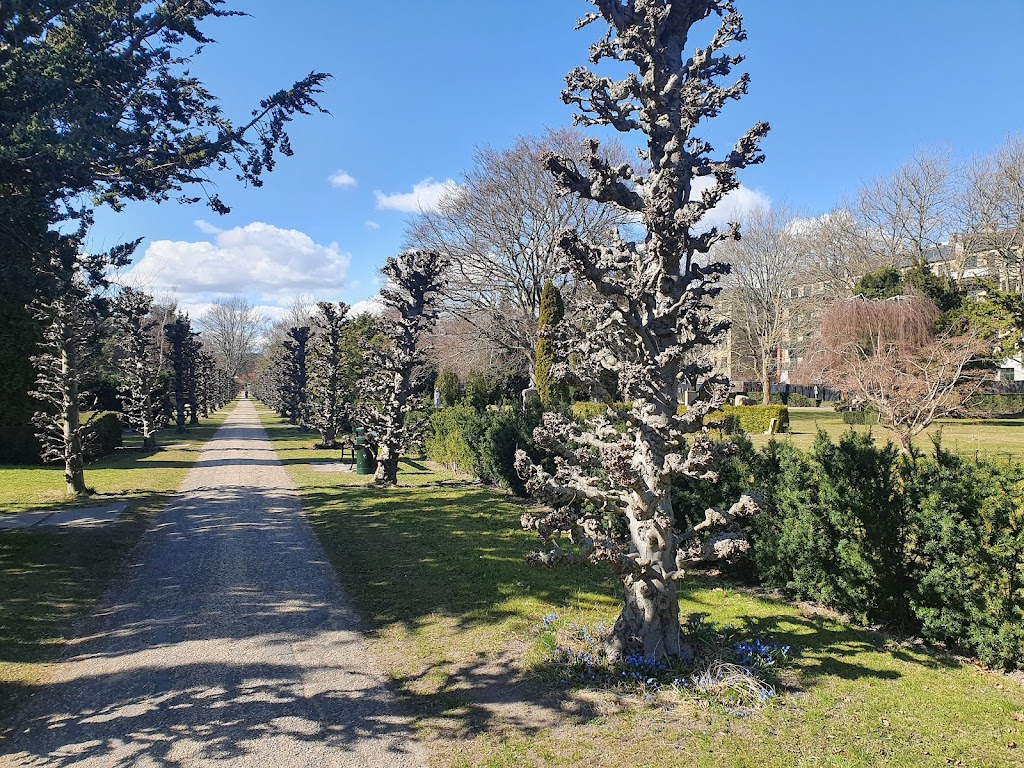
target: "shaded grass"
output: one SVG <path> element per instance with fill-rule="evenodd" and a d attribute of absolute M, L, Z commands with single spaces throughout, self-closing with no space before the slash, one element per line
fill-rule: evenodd
<path fill-rule="evenodd" d="M 85 499 L 68 499 L 64 494 L 63 469 L 50 467 L 0 467 L 0 511 L 17 512 L 129 502 L 128 510 L 120 522 L 93 528 L 40 528 L 0 531 L 0 716 L 13 707 L 17 699 L 31 690 L 45 674 L 45 665 L 57 655 L 75 619 L 87 613 L 120 569 L 126 554 L 138 540 L 152 515 L 158 512 L 181 483 L 200 450 L 233 409 L 233 404 L 183 435 L 160 433 L 164 444 L 181 446 L 150 453 L 125 449 L 86 467 L 87 482 L 97 493 Z"/>
<path fill-rule="evenodd" d="M 931 437 L 940 432 L 943 448 L 965 456 L 1020 461 L 1024 460 L 1024 418 L 1005 418 L 1001 419 L 945 419 L 914 439 L 915 445 L 926 451 L 931 449 Z M 807 450 L 811 445 L 818 429 L 824 430 L 834 441 L 851 428 L 858 432 L 870 432 L 878 441 L 895 440 L 891 432 L 880 425 L 845 425 L 840 414 L 828 407 L 815 408 L 790 409 L 790 433 L 773 436 L 778 440 L 790 442 L 800 449 Z M 751 439 L 759 447 L 767 443 L 770 437 L 752 434 Z"/>
<path fill-rule="evenodd" d="M 384 491 L 369 487 L 369 477 L 312 471 L 304 462 L 338 459 L 310 449 L 312 441 L 261 409 L 261 418 L 303 497 L 310 519 L 357 609 L 375 625 L 374 649 L 401 691 L 419 713 L 421 727 L 434 739 L 433 762 L 441 766 L 593 765 L 794 766 L 921 766 L 957 764 L 994 767 L 1024 765 L 1024 724 L 1013 717 L 1024 710 L 1024 690 L 1008 679 L 918 648 L 897 646 L 882 636 L 808 614 L 787 603 L 694 579 L 682 585 L 682 613 L 707 613 L 716 622 L 742 626 L 754 635 L 792 646 L 796 660 L 787 696 L 744 719 L 688 701 L 623 702 L 600 696 L 582 704 L 576 693 L 515 684 L 492 669 L 511 658 L 538 660 L 540 618 L 551 613 L 580 624 L 612 621 L 618 609 L 618 583 L 597 566 L 555 571 L 526 568 L 521 556 L 535 545 L 535 537 L 518 529 L 522 506 L 508 497 L 427 468 L 403 464 L 399 487 Z M 480 678 L 493 687 L 508 686 L 535 706 L 561 715 L 556 725 L 520 721 L 512 725 L 480 704 L 481 696 L 460 685 L 467 667 L 489 670 Z M 500 700 L 511 692 L 501 690 L 488 701 Z"/>

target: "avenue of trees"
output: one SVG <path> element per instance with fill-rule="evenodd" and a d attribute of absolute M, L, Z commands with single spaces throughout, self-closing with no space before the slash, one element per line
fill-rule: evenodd
<path fill-rule="evenodd" d="M 204 186 L 218 172 L 228 172 L 257 187 L 281 157 L 292 153 L 286 128 L 294 116 L 320 110 L 316 99 L 329 75 L 314 72 L 266 98 L 239 123 L 223 113 L 218 100 L 191 71 L 197 54 L 210 40 L 202 30 L 205 22 L 237 13 L 224 8 L 224 0 L 96 3 L 85 0 L 25 0 L 0 7 L 0 166 L 0 238 L 4 242 L 0 305 L 0 427 L 13 442 L 34 419 L 48 457 L 63 456 L 69 493 L 82 494 L 83 428 L 77 413 L 87 398 L 88 367 L 108 313 L 106 274 L 128 262 L 137 242 L 118 246 L 103 254 L 87 253 L 86 240 L 96 205 L 120 210 L 130 201 L 206 202 L 213 210 L 226 213 L 228 205 Z M 176 408 L 189 396 L 194 404 L 205 386 L 199 380 L 209 365 L 198 357 L 198 343 L 183 337 L 174 354 Z"/>
<path fill-rule="evenodd" d="M 798 489 L 818 465 L 868 464 L 912 487 L 929 472 L 954 482 L 953 460 L 940 454 L 925 468 L 913 450 L 913 439 L 938 419 L 962 411 L 992 372 L 993 363 L 1020 358 L 1024 330 L 1024 151 L 1019 138 L 968 166 L 939 151 L 920 152 L 891 174 L 815 218 L 779 206 L 745 213 L 725 226 L 708 223 L 740 184 L 740 172 L 762 162 L 762 121 L 717 150 L 706 138 L 713 120 L 748 92 L 749 76 L 736 73 L 747 34 L 734 0 L 589 0 L 596 9 L 578 22 L 603 28 L 589 52 L 592 68 L 573 68 L 562 95 L 578 127 L 519 139 L 509 149 L 485 148 L 439 207 L 409 220 L 404 250 L 382 268 L 381 313 L 353 315 L 345 302 L 299 298 L 277 323 L 243 297 L 221 299 L 199 317 L 113 281 L 138 243 L 91 254 L 86 245 L 94 209 L 138 200 L 205 203 L 220 213 L 228 209 L 203 186 L 219 171 L 259 187 L 280 157 L 292 154 L 286 128 L 294 116 L 321 110 L 316 99 L 327 76 L 315 72 L 262 101 L 248 118 L 236 124 L 191 71 L 204 20 L 232 15 L 222 0 L 92 3 L 76 0 L 23 1 L 0 9 L 0 429 L 37 428 L 45 459 L 63 463 L 68 494 L 87 494 L 84 470 L 105 386 L 121 420 L 141 436 L 142 448 L 154 450 L 161 430 L 184 432 L 247 386 L 321 448 L 338 451 L 360 427 L 378 465 L 374 481 L 387 489 L 400 483 L 400 457 L 422 449 L 436 461 L 508 487 L 547 506 L 530 506 L 521 524 L 542 540 L 529 562 L 548 568 L 587 560 L 608 566 L 621 585 L 622 610 L 603 642 L 607 660 L 687 664 L 695 654 L 679 618 L 678 585 L 695 571 L 715 570 L 752 552 L 766 584 L 801 584 L 802 595 L 845 595 L 864 618 L 949 625 L 913 614 L 917 609 L 894 585 L 911 567 L 896 554 L 890 530 L 879 524 L 863 544 L 863 557 L 832 541 L 837 566 L 851 573 L 828 573 L 830 555 L 813 563 L 825 576 L 767 561 L 811 559 L 807 540 L 831 511 L 802 499 L 786 508 L 765 477 L 786 477 Z M 877 450 L 851 437 L 837 447 L 820 438 L 812 456 L 771 447 L 756 457 L 742 438 L 712 439 L 729 399 L 730 378 L 714 360 L 727 348 L 731 379 L 750 374 L 765 406 L 782 377 L 842 389 L 851 407 L 871 407 L 900 443 Z M 938 525 L 919 516 L 908 491 L 905 512 L 920 527 L 920 541 L 938 541 Z M 580 129 L 602 128 L 640 146 L 632 162 L 622 144 L 596 140 Z M 955 566 L 934 558 L 914 589 L 940 582 Z M 823 498 L 848 481 L 818 474 Z M 843 525 L 865 531 L 873 520 L 843 519 Z"/>

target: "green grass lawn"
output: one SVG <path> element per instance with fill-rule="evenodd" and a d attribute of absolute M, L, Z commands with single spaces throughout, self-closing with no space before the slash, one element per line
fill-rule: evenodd
<path fill-rule="evenodd" d="M 86 481 L 97 493 L 83 500 L 70 500 L 64 495 L 63 467 L 0 467 L 0 511 L 5 513 L 129 502 L 128 512 L 121 523 L 94 528 L 45 528 L 0 531 L 0 714 L 9 709 L 18 698 L 28 692 L 45 676 L 46 665 L 58 652 L 74 620 L 88 612 L 119 569 L 125 555 L 136 542 L 151 518 L 180 484 L 204 442 L 209 439 L 235 406 L 230 406 L 181 436 L 171 430 L 160 433 L 159 440 L 169 448 L 151 454 L 123 449 L 86 467 Z"/>
<path fill-rule="evenodd" d="M 943 420 L 915 439 L 915 445 L 927 450 L 931 448 L 931 436 L 941 431 L 942 445 L 947 449 L 963 455 L 1004 460 L 1024 461 L 1024 418 L 993 419 L 953 419 Z M 801 449 L 809 448 L 818 429 L 825 430 L 834 441 L 844 432 L 852 428 L 860 432 L 870 431 L 879 441 L 893 439 L 890 431 L 879 425 L 867 426 L 847 425 L 842 422 L 841 415 L 830 408 L 816 408 L 790 409 L 791 433 L 774 436 L 780 440 L 789 441 Z M 758 447 L 768 442 L 768 436 L 752 435 L 751 438 Z"/>
<path fill-rule="evenodd" d="M 441 766 L 786 766 L 1024 766 L 1024 689 L 1010 679 L 825 619 L 781 601 L 699 581 L 685 585 L 681 605 L 684 615 L 699 612 L 793 647 L 796 657 L 788 694 L 744 718 L 695 702 L 674 699 L 624 700 L 610 693 L 566 692 L 529 671 L 540 658 L 538 629 L 543 616 L 557 612 L 562 620 L 589 624 L 615 618 L 617 582 L 598 566 L 559 571 L 527 568 L 522 558 L 537 542 L 518 527 L 523 505 L 508 497 L 416 462 L 402 463 L 399 488 L 377 490 L 363 476 L 312 471 L 310 461 L 336 460 L 338 455 L 310 449 L 314 441 L 262 409 L 261 418 L 302 495 L 309 516 L 358 611 L 373 624 L 373 650 L 417 717 L 432 751 L 432 763 Z M 493 697 L 504 700 L 503 709 L 485 705 Z M 532 718 L 539 712 L 554 716 L 551 720 Z"/>

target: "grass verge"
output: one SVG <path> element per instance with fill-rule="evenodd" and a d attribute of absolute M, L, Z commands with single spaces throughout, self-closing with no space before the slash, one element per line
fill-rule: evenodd
<path fill-rule="evenodd" d="M 835 766 L 839 767 L 960 765 L 1000 767 L 1024 765 L 1024 689 L 1007 678 L 808 613 L 784 602 L 700 581 L 687 582 L 680 602 L 684 615 L 699 613 L 791 647 L 796 659 L 787 694 L 744 718 L 694 701 L 654 698 L 650 701 L 560 688 L 558 682 L 530 673 L 541 659 L 541 618 L 556 612 L 562 621 L 586 624 L 612 620 L 617 612 L 616 582 L 597 566 L 558 571 L 528 569 L 521 558 L 536 542 L 517 525 L 523 507 L 511 498 L 413 462 L 403 463 L 398 489 L 374 490 L 367 477 L 313 470 L 310 463 L 337 460 L 337 454 L 312 450 L 313 436 L 299 433 L 262 408 L 260 417 L 298 489 L 314 527 L 358 611 L 375 626 L 373 649 L 415 714 L 422 734 L 431 743 L 432 763 L 441 766 L 674 766 Z"/>
<path fill-rule="evenodd" d="M 69 500 L 65 495 L 62 468 L 0 466 L 0 510 L 5 513 L 129 502 L 127 513 L 119 523 L 93 528 L 40 528 L 0 531 L 0 717 L 10 711 L 18 700 L 38 685 L 45 675 L 47 663 L 57 655 L 74 621 L 89 611 L 121 567 L 125 555 L 138 540 L 152 515 L 161 509 L 170 494 L 177 489 L 202 447 L 233 410 L 233 404 L 181 436 L 169 431 L 159 435 L 167 447 L 155 453 L 143 453 L 127 448 L 86 467 L 86 481 L 97 493 L 85 499 Z"/>
<path fill-rule="evenodd" d="M 1024 418 L 1004 418 L 1000 419 L 947 419 L 932 427 L 915 439 L 915 445 L 928 452 L 931 447 L 930 437 L 941 431 L 942 444 L 946 449 L 965 456 L 1018 461 L 1024 460 Z M 791 442 L 804 451 L 811 446 L 818 429 L 824 430 L 834 440 L 851 428 L 859 432 L 871 432 L 878 441 L 894 440 L 889 430 L 879 425 L 868 426 L 843 424 L 840 414 L 827 407 L 817 408 L 790 409 L 790 433 L 775 435 L 774 439 Z M 754 444 L 760 446 L 768 442 L 769 436 L 751 435 Z"/>

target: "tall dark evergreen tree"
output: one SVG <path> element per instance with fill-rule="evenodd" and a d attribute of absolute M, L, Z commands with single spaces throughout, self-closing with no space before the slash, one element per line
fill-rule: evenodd
<path fill-rule="evenodd" d="M 43 332 L 25 308 L 36 295 L 38 274 L 50 268 L 58 223 L 65 232 L 70 219 L 88 226 L 92 206 L 105 204 L 119 210 L 129 200 L 198 202 L 215 172 L 227 170 L 252 186 L 261 186 L 264 174 L 273 170 L 279 156 L 293 154 L 286 127 L 295 115 L 320 110 L 316 100 L 328 75 L 316 72 L 267 97 L 241 122 L 232 121 L 222 111 L 219 100 L 191 71 L 197 53 L 213 41 L 200 29 L 208 22 L 240 12 L 224 10 L 225 0 L 175 0 L 99 2 L 92 0 L 14 0 L 0 5 L 0 425 L 25 423 L 30 408 L 26 396 L 31 378 L 29 358 Z M 214 194 L 205 200 L 220 213 L 228 207 Z"/>
<path fill-rule="evenodd" d="M 287 333 L 288 339 L 282 343 L 285 349 L 284 364 L 283 399 L 289 423 L 307 428 L 309 421 L 307 346 L 312 334 L 311 329 L 307 326 L 293 327 Z"/>

